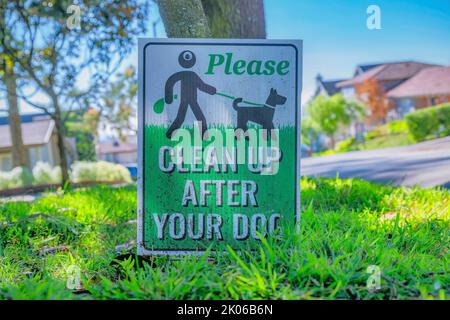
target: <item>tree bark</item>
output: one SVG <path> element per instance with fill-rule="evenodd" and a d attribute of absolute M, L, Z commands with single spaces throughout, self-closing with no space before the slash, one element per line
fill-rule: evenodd
<path fill-rule="evenodd" d="M 4 54 L 1 66 L 4 72 L 4 81 L 7 92 L 8 114 L 8 119 L 10 131 L 12 146 L 13 167 L 29 167 L 29 159 L 28 152 L 23 143 L 20 114 L 18 108 L 17 89 L 16 76 L 14 72 L 14 63 L 8 60 L 7 54 Z M 2 2 L 0 6 L 0 45 L 7 45 L 8 37 L 6 34 L 7 30 L 5 20 L 5 3 Z"/>
<path fill-rule="evenodd" d="M 12 70 L 8 70 L 8 66 L 7 68 L 4 79 L 7 91 L 8 111 L 8 116 L 12 147 L 13 167 L 29 167 L 29 160 L 28 151 L 25 147 L 23 141 L 21 125 L 21 120 L 18 108 L 17 89 L 16 82 L 16 78 Z"/>
<path fill-rule="evenodd" d="M 266 38 L 265 22 L 265 18 L 263 0 L 202 0 L 203 9 L 208 20 L 209 27 L 211 31 L 212 36 L 216 38 Z"/>
<path fill-rule="evenodd" d="M 190 37 L 195 38 L 201 38 L 210 37 L 211 35 L 206 16 L 203 9 L 201 0 L 157 0 L 160 12 L 166 31 L 168 37 L 171 38 L 175 37 L 182 38 L 186 38 Z"/>
<path fill-rule="evenodd" d="M 331 136 L 330 134 L 330 137 L 331 149 L 334 150 L 336 144 L 335 142 L 335 138 L 333 133 Z"/>
<path fill-rule="evenodd" d="M 52 117 L 55 122 L 55 127 L 57 131 L 57 144 L 61 170 L 62 174 L 62 184 L 64 185 L 70 181 L 69 176 L 69 170 L 66 152 L 65 151 L 65 129 L 62 120 L 61 110 L 56 95 L 52 94 L 51 97 L 54 108 L 54 112 Z"/>

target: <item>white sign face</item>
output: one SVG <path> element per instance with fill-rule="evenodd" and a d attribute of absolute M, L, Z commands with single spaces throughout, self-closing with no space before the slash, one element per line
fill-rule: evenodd
<path fill-rule="evenodd" d="M 281 236 L 285 228 L 293 228 L 300 217 L 300 113 L 302 45 L 300 40 L 139 39 L 139 148 L 138 183 L 138 254 L 165 255 L 200 254 L 207 249 L 221 250 L 225 244 L 238 249 L 253 249 L 259 246 L 261 238 L 273 234 Z"/>

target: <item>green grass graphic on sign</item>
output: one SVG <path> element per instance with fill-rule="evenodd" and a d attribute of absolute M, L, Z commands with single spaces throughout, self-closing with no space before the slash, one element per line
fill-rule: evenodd
<path fill-rule="evenodd" d="M 249 236 L 245 241 L 235 240 L 233 236 L 233 214 L 240 214 L 250 216 L 257 214 L 262 214 L 267 217 L 275 213 L 281 214 L 279 225 L 291 224 L 291 230 L 295 222 L 295 170 L 295 145 L 289 142 L 295 141 L 295 127 L 283 127 L 279 129 L 279 138 L 282 155 L 279 170 L 276 175 L 263 175 L 250 172 L 245 164 L 238 165 L 238 173 L 217 173 L 212 170 L 208 173 L 181 173 L 176 171 L 169 173 L 163 172 L 153 165 L 159 161 L 159 151 L 162 146 L 175 146 L 176 142 L 170 141 L 166 136 L 167 126 L 146 125 L 145 130 L 145 150 L 144 173 L 146 177 L 144 185 L 144 245 L 149 251 L 156 247 L 160 250 L 164 248 L 187 250 L 206 249 L 212 245 L 212 249 L 218 249 L 223 242 L 235 248 L 248 247 L 255 249 L 260 245 L 260 241 Z M 200 180 L 254 180 L 259 187 L 256 196 L 258 203 L 258 207 L 247 206 L 229 207 L 224 202 L 223 206 L 216 206 L 215 196 L 209 197 L 206 207 L 195 207 L 191 205 L 183 207 L 181 203 L 186 180 L 193 180 L 196 186 Z M 215 213 L 222 216 L 223 224 L 221 228 L 223 239 L 219 241 L 208 240 L 205 236 L 198 240 L 193 240 L 186 236 L 182 241 L 166 236 L 162 240 L 157 238 L 157 228 L 152 214 L 165 214 L 181 213 L 185 218 L 187 224 L 188 214 L 193 214 L 195 219 L 201 214 L 206 215 Z M 223 198 L 227 199 L 227 188 L 223 189 Z M 203 140 L 203 148 L 212 142 L 204 141 Z M 239 194 L 235 201 L 241 201 Z M 211 188 L 213 195 L 215 191 Z M 194 224 L 196 229 L 198 224 Z"/>

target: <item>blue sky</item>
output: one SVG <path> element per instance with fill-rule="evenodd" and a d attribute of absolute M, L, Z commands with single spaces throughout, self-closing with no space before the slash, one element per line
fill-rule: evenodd
<path fill-rule="evenodd" d="M 414 60 L 440 64 L 450 65 L 450 0 L 273 0 L 265 0 L 267 34 L 269 39 L 300 39 L 304 40 L 303 75 L 303 103 L 313 94 L 315 87 L 315 75 L 320 72 L 325 79 L 350 78 L 357 64 L 407 60 Z M 378 5 L 381 10 L 381 30 L 369 30 L 366 26 L 367 15 L 366 10 L 370 4 Z M 153 36 L 151 22 L 157 20 L 159 15 L 156 7 L 152 5 L 147 36 Z M 137 65 L 137 55 L 135 50 L 123 63 L 124 68 L 129 65 Z M 160 22 L 157 27 L 157 37 L 165 37 L 163 26 Z M 28 112 L 33 111 L 23 105 L 21 110 Z"/>
<path fill-rule="evenodd" d="M 408 60 L 415 60 L 440 64 L 450 65 L 450 0 L 369 0 L 265 0 L 266 16 L 268 39 L 298 38 L 304 40 L 303 102 L 314 92 L 316 75 L 319 71 L 325 79 L 350 78 L 356 65 L 363 63 Z M 366 10 L 370 4 L 378 5 L 381 10 L 381 30 L 369 30 L 366 26 L 367 15 Z"/>
<path fill-rule="evenodd" d="M 282 0 L 264 0 L 265 7 L 267 35 L 268 39 L 303 39 L 304 52 L 303 61 L 303 88 L 302 101 L 306 102 L 315 91 L 315 78 L 318 72 L 326 79 L 336 79 L 351 78 L 357 64 L 409 60 L 413 60 L 446 65 L 450 65 L 450 0 Z M 381 8 L 381 30 L 369 30 L 365 24 L 369 16 L 366 12 L 368 6 L 374 4 Z M 157 30 L 158 37 L 165 37 L 163 26 L 159 24 Z M 157 19 L 158 13 L 153 10 L 151 19 Z M 133 61 L 137 58 L 134 53 L 129 61 Z"/>

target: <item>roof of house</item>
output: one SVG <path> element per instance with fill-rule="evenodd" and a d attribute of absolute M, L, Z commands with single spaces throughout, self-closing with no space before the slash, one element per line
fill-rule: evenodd
<path fill-rule="evenodd" d="M 423 69 L 414 76 L 388 92 L 387 96 L 392 98 L 411 97 L 421 96 L 444 95 L 450 95 L 450 66 L 445 67 L 431 67 Z"/>
<path fill-rule="evenodd" d="M 375 64 L 362 64 L 357 66 L 357 69 L 359 69 L 363 72 L 365 72 L 369 70 L 382 64 L 383 63 L 379 63 Z"/>
<path fill-rule="evenodd" d="M 322 76 L 319 73 L 316 77 L 316 81 L 317 87 L 316 92 L 314 96 L 316 96 L 321 93 L 320 92 L 320 88 L 322 88 L 327 94 L 327 95 L 331 96 L 339 92 L 340 92 L 340 88 L 336 88 L 336 84 L 345 80 L 346 79 L 334 80 L 323 80 Z"/>
<path fill-rule="evenodd" d="M 387 81 L 407 79 L 411 77 L 417 73 L 421 70 L 428 67 L 437 66 L 435 65 L 411 61 L 405 62 L 400 62 L 384 64 L 374 67 L 365 72 L 360 74 L 353 78 L 349 80 L 341 82 L 335 85 L 339 88 L 351 86 L 361 83 L 369 79 L 374 79 L 378 81 Z"/>
<path fill-rule="evenodd" d="M 126 141 L 115 140 L 113 141 L 108 141 L 102 142 L 97 144 L 97 153 L 101 155 L 102 154 L 106 154 L 129 153 L 133 153 L 137 151 L 137 148 L 136 137 L 127 137 Z"/>
<path fill-rule="evenodd" d="M 336 84 L 341 82 L 345 80 L 342 79 L 340 80 L 335 80 L 325 81 L 321 81 L 322 86 L 329 96 L 331 96 L 339 92 L 340 92 L 340 88 L 336 87 Z"/>
<path fill-rule="evenodd" d="M 54 128 L 54 121 L 50 119 L 44 119 L 42 120 L 36 120 L 32 122 L 26 122 L 21 124 L 22 130 L 22 136 L 24 145 L 39 145 L 48 143 Z M 8 148 L 12 147 L 12 141 L 10 133 L 10 129 L 8 124 L 0 125 L 0 148 Z"/>
<path fill-rule="evenodd" d="M 26 114 L 20 115 L 21 123 L 27 123 L 38 120 L 43 119 L 50 119 L 50 116 L 44 113 L 28 113 L 30 114 Z M 0 125 L 5 125 L 9 124 L 9 120 L 8 116 L 0 116 Z"/>

